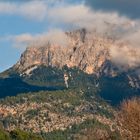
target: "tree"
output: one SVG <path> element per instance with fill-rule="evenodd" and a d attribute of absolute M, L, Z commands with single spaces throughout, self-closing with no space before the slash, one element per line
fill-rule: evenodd
<path fill-rule="evenodd" d="M 140 140 L 140 98 L 136 97 L 134 98 L 133 98 L 129 100 L 124 101 L 121 105 L 120 111 L 119 112 L 117 116 L 117 120 L 121 134 L 122 135 L 124 139 L 136 140 Z"/>
<path fill-rule="evenodd" d="M 9 134 L 5 131 L 4 130 L 2 124 L 0 126 L 0 140 L 10 140 Z"/>
<path fill-rule="evenodd" d="M 10 132 L 10 138 L 13 140 L 43 140 L 40 136 L 27 132 L 17 129 Z"/>

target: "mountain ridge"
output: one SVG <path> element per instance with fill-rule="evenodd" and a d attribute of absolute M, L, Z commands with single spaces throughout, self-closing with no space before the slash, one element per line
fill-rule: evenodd
<path fill-rule="evenodd" d="M 117 71 L 128 71 L 129 69 L 133 69 L 137 68 L 138 70 L 139 65 L 137 61 L 140 55 L 138 51 L 129 44 L 125 41 L 123 42 L 116 40 L 106 37 L 97 35 L 95 31 L 88 31 L 85 29 L 81 29 L 79 30 L 72 31 L 70 32 L 66 32 L 65 34 L 67 38 L 67 42 L 64 46 L 61 44 L 47 41 L 47 37 L 46 39 L 46 43 L 29 45 L 25 51 L 22 54 L 19 61 L 14 65 L 15 69 L 16 69 L 20 72 L 24 71 L 26 69 L 35 65 L 43 65 L 61 68 L 66 65 L 69 67 L 77 67 L 85 72 L 89 74 L 96 73 L 102 69 L 102 67 L 105 67 L 106 62 L 110 62 L 113 67 L 111 68 L 117 67 L 114 69 L 120 69 Z M 126 57 L 128 57 L 128 60 L 126 61 Z M 123 55 L 122 57 L 122 53 L 124 53 Z"/>
<path fill-rule="evenodd" d="M 20 71 L 22 71 L 28 67 L 32 65 L 38 65 L 43 64 L 49 66 L 55 66 L 61 68 L 65 65 L 69 67 L 78 67 L 82 70 L 90 74 L 92 73 L 102 65 L 105 60 L 109 57 L 107 44 L 106 40 L 102 39 L 103 38 L 98 38 L 95 36 L 91 37 L 92 35 L 91 33 L 87 33 L 85 29 L 84 29 L 73 32 L 67 32 L 66 34 L 69 40 L 68 46 L 64 47 L 56 44 L 47 43 L 45 46 L 39 47 L 41 46 L 35 47 L 28 47 L 24 53 L 22 54 L 20 59 L 16 65 L 14 66 Z"/>
<path fill-rule="evenodd" d="M 87 85 L 89 84 L 91 88 L 92 86 L 99 90 L 101 88 L 100 93 L 105 100 L 110 100 L 116 104 L 126 98 L 128 93 L 128 97 L 138 95 L 140 88 L 140 66 L 135 67 L 131 67 L 131 64 L 122 66 L 114 62 L 111 53 L 111 48 L 116 47 L 116 43 L 115 43 L 110 39 L 98 37 L 97 35 L 92 32 L 88 32 L 84 29 L 80 29 L 82 30 L 78 30 L 71 32 L 66 32 L 66 34 L 69 38 L 70 42 L 67 46 L 63 46 L 56 44 L 48 42 L 45 46 L 31 46 L 26 49 L 21 56 L 19 61 L 11 68 L 4 72 L 0 74 L 0 76 L 3 80 L 10 77 L 14 78 L 18 77 L 21 81 L 33 86 L 46 87 L 48 88 L 57 86 L 57 89 L 68 88 L 73 88 L 74 85 L 89 88 Z M 132 55 L 132 59 L 135 55 L 134 51 L 127 51 L 128 53 L 126 56 Z M 117 95 L 117 101 L 115 101 L 114 94 Z M 124 44 L 125 50 L 127 48 Z M 84 81 L 88 83 L 81 83 Z M 3 85 L 4 82 L 0 83 Z M 71 84 L 69 83 L 71 80 Z"/>

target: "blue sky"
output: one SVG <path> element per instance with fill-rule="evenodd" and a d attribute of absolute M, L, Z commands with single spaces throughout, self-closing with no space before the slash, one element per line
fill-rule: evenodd
<path fill-rule="evenodd" d="M 26 33 L 34 34 L 41 33 L 48 30 L 48 28 L 47 21 L 41 20 L 31 19 L 25 16 L 13 14 L 10 14 L 5 12 L 1 12 L 0 15 L 0 38 L 5 38 L 8 36 L 14 35 L 18 35 Z M 0 39 L 0 71 L 2 71 L 8 68 L 17 62 L 17 61 L 20 57 L 20 56 L 24 49 L 19 47 L 20 48 L 17 48 L 14 46 L 12 41 L 5 39 Z M 16 2 L 15 3 L 16 5 Z"/>
<path fill-rule="evenodd" d="M 46 16 L 47 12 L 47 8 L 49 8 L 54 7 L 52 6 L 58 7 L 61 5 L 65 5 L 65 2 L 57 0 L 56 1 L 46 0 L 38 1 L 40 0 L 29 1 L 19 2 L 21 1 L 13 0 L 12 2 L 7 0 L 8 1 L 0 1 L 0 72 L 10 67 L 17 62 L 17 61 L 20 57 L 21 53 L 25 50 L 26 44 L 25 42 L 25 47 L 20 47 L 20 45 L 23 46 L 21 43 L 17 43 L 13 41 L 12 37 L 24 34 L 36 35 L 37 34 L 46 33 L 49 29 L 54 28 L 58 28 L 60 25 L 61 27 L 64 25 L 56 24 L 52 23 L 48 20 Z M 78 1 L 68 0 L 66 4 L 70 3 L 73 4 L 78 3 Z"/>
<path fill-rule="evenodd" d="M 25 50 L 27 46 L 33 42 L 39 42 L 39 38 L 43 42 L 47 37 L 56 41 L 58 37 L 61 41 L 60 34 L 64 37 L 61 31 L 72 30 L 76 28 L 96 28 L 100 32 L 105 32 L 106 26 L 104 25 L 105 21 L 111 22 L 113 24 L 118 24 L 119 31 L 121 26 L 125 23 L 129 23 L 130 27 L 134 27 L 135 25 L 139 24 L 139 17 L 131 18 L 131 16 L 134 17 L 138 11 L 137 9 L 133 12 L 125 10 L 123 12 L 123 7 L 119 7 L 121 2 L 119 0 L 118 8 L 116 2 L 114 7 L 110 8 L 112 5 L 107 6 L 100 0 L 97 3 L 97 0 L 29 0 L 20 1 L 18 0 L 1 0 L 0 3 L 0 72 L 5 70 L 13 65 L 17 62 L 20 57 L 21 53 Z M 136 3 L 132 5 L 138 5 L 139 2 L 136 0 Z M 128 3 L 128 8 L 132 8 L 129 6 L 133 4 Z M 122 2 L 127 4 L 126 0 L 122 0 Z M 110 3 L 110 0 L 106 0 L 106 2 Z M 126 30 L 130 30 L 129 28 Z M 110 11 L 111 8 L 111 13 Z"/>
<path fill-rule="evenodd" d="M 24 33 L 28 33 L 28 32 L 32 34 L 43 32 L 45 30 L 47 30 L 47 26 L 46 23 L 42 22 L 35 21 L 26 19 L 23 17 L 16 16 L 12 15 L 0 15 L 0 37 L 5 37 L 11 35 L 19 35 Z M 0 71 L 2 71 L 13 65 L 20 57 L 20 55 L 23 51 L 23 49 L 14 47 L 11 41 L 5 40 L 1 40 L 0 43 Z"/>

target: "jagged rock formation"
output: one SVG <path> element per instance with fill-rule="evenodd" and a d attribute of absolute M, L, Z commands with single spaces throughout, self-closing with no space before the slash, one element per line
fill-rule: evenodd
<path fill-rule="evenodd" d="M 138 74 L 134 74 L 135 70 L 131 71 L 131 66 L 136 63 L 138 63 L 137 61 L 140 55 L 134 48 L 133 51 L 131 46 L 129 51 L 129 44 L 128 46 L 124 43 L 117 43 L 111 39 L 103 37 L 99 37 L 96 33 L 92 31 L 91 32 L 84 30 L 86 29 L 80 29 L 82 30 L 78 30 L 70 32 L 66 32 L 66 37 L 67 35 L 68 41 L 67 46 L 63 46 L 56 44 L 52 44 L 48 42 L 46 45 L 40 46 L 32 46 L 28 47 L 24 53 L 22 54 L 20 59 L 14 67 L 16 69 L 22 74 L 27 74 L 38 67 L 40 65 L 50 66 L 54 67 L 61 68 L 66 65 L 69 67 L 77 67 L 85 72 L 89 74 L 96 74 L 97 76 L 101 75 L 114 77 L 121 73 L 126 71 L 121 71 L 128 67 L 126 76 L 127 75 L 129 82 L 132 87 L 137 86 L 135 87 L 140 87 L 139 81 L 140 79 L 140 72 L 136 72 Z M 120 57 L 122 56 L 119 61 L 121 65 L 118 65 L 118 61 L 114 59 L 112 55 L 116 55 L 116 50 L 115 46 L 116 47 L 120 48 L 120 51 L 118 54 L 121 53 Z M 126 64 L 121 68 L 122 64 L 128 59 L 125 57 L 129 57 L 128 60 L 129 62 L 129 59 L 131 63 L 126 62 L 128 64 Z M 124 58 L 123 59 L 122 53 L 121 51 L 125 51 Z M 136 71 L 140 71 L 138 67 Z M 112 49 L 115 48 L 114 50 Z M 130 70 L 131 72 L 128 71 Z"/>
<path fill-rule="evenodd" d="M 109 48 L 111 44 L 111 40 L 100 38 L 95 35 L 91 33 L 87 33 L 85 29 L 84 29 L 73 32 L 67 32 L 66 35 L 68 36 L 69 42 L 68 46 L 64 47 L 54 44 L 50 44 L 49 42 L 46 46 L 40 47 L 41 46 L 35 47 L 28 47 L 24 53 L 22 55 L 19 61 L 15 66 L 19 71 L 23 71 L 28 68 L 34 65 L 41 65 L 41 64 L 49 66 L 55 66 L 60 68 L 66 65 L 69 67 L 73 67 L 75 66 L 88 73 L 93 73 L 97 71 L 105 61 L 109 59 Z"/>
<path fill-rule="evenodd" d="M 98 93 L 104 99 L 108 101 L 114 105 L 119 104 L 123 100 L 127 98 L 134 96 L 139 96 L 140 90 L 140 77 L 139 52 L 123 43 L 119 43 L 110 39 L 104 37 L 100 37 L 94 32 L 88 32 L 84 29 L 71 32 L 66 32 L 66 36 L 68 37 L 68 42 L 66 46 L 62 46 L 58 44 L 51 43 L 41 46 L 36 45 L 28 47 L 24 53 L 21 56 L 20 60 L 11 68 L 0 74 L 1 81 L 0 82 L 1 90 L 3 94 L 2 97 L 5 95 L 9 95 L 9 91 L 14 95 L 25 92 L 32 91 L 38 91 L 38 85 L 42 89 L 54 90 L 58 90 L 78 88 L 85 89 L 93 93 Z M 113 51 L 117 51 L 117 53 L 120 57 L 116 56 L 116 52 Z M 116 47 L 120 48 L 116 50 Z M 129 57 L 131 59 L 126 59 Z M 119 61 L 116 59 L 118 57 Z M 130 60 L 130 63 L 127 62 Z M 127 48 L 131 48 L 130 50 Z"/>

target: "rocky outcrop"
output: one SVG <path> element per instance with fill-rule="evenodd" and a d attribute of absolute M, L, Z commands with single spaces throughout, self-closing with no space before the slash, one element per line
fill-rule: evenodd
<path fill-rule="evenodd" d="M 55 67 L 60 68 L 61 68 L 66 65 L 69 67 L 77 67 L 85 72 L 89 74 L 106 75 L 114 77 L 119 73 L 123 71 L 122 70 L 118 64 L 119 63 L 121 64 L 119 65 L 124 65 L 123 69 L 125 69 L 125 66 L 129 68 L 129 64 L 128 62 L 130 59 L 130 67 L 132 64 L 138 63 L 137 61 L 140 55 L 139 52 L 131 47 L 129 48 L 129 44 L 128 46 L 124 43 L 117 43 L 111 39 L 104 37 L 97 36 L 96 32 L 90 31 L 92 32 L 85 30 L 87 29 L 83 29 L 79 30 L 76 30 L 71 32 L 67 32 L 65 33 L 68 39 L 67 46 L 63 46 L 53 43 L 49 43 L 49 41 L 46 45 L 42 46 L 32 46 L 28 47 L 24 53 L 22 54 L 20 59 L 16 65 L 14 67 L 21 73 L 36 66 L 42 65 Z M 126 53 L 124 54 L 121 53 Z M 126 63 L 125 65 L 123 64 Z"/>
<path fill-rule="evenodd" d="M 33 66 L 34 65 L 40 65 L 55 66 L 60 68 L 66 65 L 69 67 L 78 67 L 82 70 L 88 73 L 93 73 L 97 71 L 102 66 L 104 62 L 110 58 L 109 53 L 109 47 L 112 45 L 111 40 L 109 40 L 97 37 L 95 34 L 88 32 L 84 29 L 80 30 L 79 30 L 72 32 L 67 32 L 66 34 L 68 37 L 69 41 L 68 46 L 64 47 L 56 44 L 51 44 L 49 43 L 45 45 L 47 46 L 28 47 L 24 53 L 22 54 L 20 59 L 16 65 L 15 66 L 19 71 L 23 71 L 29 67 Z"/>

